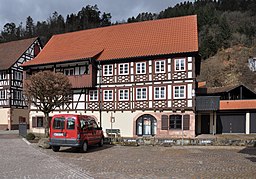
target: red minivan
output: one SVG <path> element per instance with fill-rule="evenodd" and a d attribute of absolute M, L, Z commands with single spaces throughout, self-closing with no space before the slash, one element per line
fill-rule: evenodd
<path fill-rule="evenodd" d="M 90 116 L 85 115 L 67 114 L 57 114 L 52 117 L 50 128 L 50 139 L 49 143 L 52 148 L 53 152 L 58 152 L 61 146 L 79 148 L 84 152 L 86 152 L 88 147 L 88 145 L 93 145 L 97 144 L 101 147 L 103 145 L 104 137 L 103 133 L 102 128 L 98 126 L 94 118 Z"/>

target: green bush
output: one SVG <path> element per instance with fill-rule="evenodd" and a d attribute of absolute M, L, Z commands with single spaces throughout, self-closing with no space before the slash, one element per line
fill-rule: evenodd
<path fill-rule="evenodd" d="M 26 135 L 26 139 L 29 140 L 34 140 L 35 139 L 35 135 L 33 133 L 29 133 Z"/>

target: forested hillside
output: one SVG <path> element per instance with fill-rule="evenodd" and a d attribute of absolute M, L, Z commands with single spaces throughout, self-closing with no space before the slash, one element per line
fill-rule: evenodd
<path fill-rule="evenodd" d="M 144 12 L 139 14 L 135 17 L 128 18 L 127 21 L 121 23 L 128 23 L 165 18 L 196 14 L 198 15 L 199 43 L 200 49 L 200 53 L 203 59 L 209 59 L 204 62 L 204 69 L 215 70 L 216 74 L 225 74 L 221 73 L 217 69 L 224 65 L 218 63 L 232 64 L 233 56 L 240 63 L 239 59 L 243 58 L 243 63 L 246 63 L 246 59 L 256 54 L 253 54 L 253 50 L 247 50 L 248 53 L 235 54 L 239 52 L 233 50 L 229 47 L 239 47 L 243 49 L 254 49 L 256 42 L 256 0 L 198 0 L 194 2 L 186 1 L 182 3 L 178 4 L 173 7 L 169 7 L 162 11 L 155 14 L 148 12 Z M 89 5 L 82 8 L 79 12 L 70 14 L 65 18 L 61 15 L 55 12 L 47 20 L 39 22 L 34 22 L 32 17 L 27 17 L 25 25 L 21 24 L 17 25 L 11 22 L 6 24 L 1 32 L 0 42 L 15 40 L 37 36 L 40 36 L 43 42 L 46 43 L 53 34 L 63 33 L 80 30 L 119 24 L 117 23 L 111 23 L 111 14 L 104 12 L 102 14 L 96 5 L 92 6 Z M 245 73 L 238 70 L 247 65 L 241 65 L 236 67 L 235 71 L 228 73 L 228 75 L 234 77 L 241 73 L 241 76 L 253 74 Z M 232 53 L 227 58 L 220 60 L 215 60 L 215 65 L 212 59 L 225 57 L 226 49 L 231 49 Z M 210 85 L 215 86 L 221 86 L 227 84 L 221 79 L 216 82 L 210 82 Z M 216 69 L 210 69 L 210 66 L 216 66 Z M 236 80 L 243 80 L 246 78 L 236 78 Z M 203 80 L 207 80 L 211 81 L 209 75 L 209 79 L 201 78 Z M 227 71 L 227 66 L 223 69 Z M 207 61 L 211 59 L 211 63 Z M 207 73 L 203 75 L 205 77 Z"/>
<path fill-rule="evenodd" d="M 250 47 L 246 47 L 242 45 L 237 45 L 229 48 L 220 50 L 215 55 L 211 57 L 206 60 L 202 61 L 201 68 L 201 74 L 198 78 L 199 81 L 206 81 L 208 87 L 214 87 L 227 86 L 238 85 L 243 84 L 252 89 L 256 92 L 256 73 L 249 70 L 248 63 L 248 59 L 251 57 L 256 57 L 256 46 Z"/>
<path fill-rule="evenodd" d="M 96 5 L 92 6 L 88 5 L 88 6 L 84 7 L 77 13 L 68 14 L 66 18 L 57 12 L 53 12 L 52 16 L 50 16 L 47 20 L 43 21 L 34 22 L 33 17 L 29 16 L 26 20 L 26 24 L 24 26 L 21 22 L 18 26 L 15 23 L 11 22 L 5 24 L 3 30 L 1 31 L 0 42 L 4 42 L 16 40 L 33 37 L 40 36 L 42 41 L 44 44 L 49 40 L 52 35 L 57 34 L 87 29 L 99 27 L 107 26 L 111 25 L 111 14 L 106 12 L 101 13 Z"/>

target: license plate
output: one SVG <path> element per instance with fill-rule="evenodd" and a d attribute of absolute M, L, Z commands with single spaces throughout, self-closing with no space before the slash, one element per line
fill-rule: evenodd
<path fill-rule="evenodd" d="M 63 133 L 54 133 L 54 136 L 63 136 Z"/>

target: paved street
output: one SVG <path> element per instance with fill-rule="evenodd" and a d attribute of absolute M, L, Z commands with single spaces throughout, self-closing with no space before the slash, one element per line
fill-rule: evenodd
<path fill-rule="evenodd" d="M 106 145 L 102 148 L 94 147 L 90 147 L 88 153 L 79 153 L 67 148 L 62 148 L 60 152 L 56 153 L 51 150 L 42 149 L 33 144 L 29 145 L 22 140 L 14 137 L 9 139 L 0 134 L 0 174 L 0 178 L 90 178 L 181 178 L 256 178 L 256 148 L 232 147 L 180 147 L 182 146 L 170 147 L 143 146 L 137 147 L 111 146 Z"/>
<path fill-rule="evenodd" d="M 57 158 L 53 156 L 43 153 L 39 150 L 35 148 L 31 145 L 29 145 L 16 135 L 4 135 L 0 134 L 0 178 L 3 179 L 63 179 L 61 178 L 70 179 L 76 179 L 93 178 L 84 171 L 69 166 L 63 163 Z"/>

